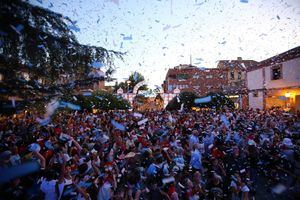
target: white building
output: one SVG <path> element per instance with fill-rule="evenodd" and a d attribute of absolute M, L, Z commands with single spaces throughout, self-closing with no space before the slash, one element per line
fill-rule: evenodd
<path fill-rule="evenodd" d="M 249 108 L 267 109 L 273 107 L 280 107 L 290 109 L 295 112 L 300 112 L 300 46 L 295 48 L 263 61 L 262 61 L 255 66 L 251 68 L 247 71 L 247 83 L 249 103 Z"/>

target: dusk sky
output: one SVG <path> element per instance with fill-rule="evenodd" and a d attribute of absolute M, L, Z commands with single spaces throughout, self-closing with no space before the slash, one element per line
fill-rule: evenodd
<path fill-rule="evenodd" d="M 123 61 L 116 61 L 117 70 L 114 76 L 120 81 L 124 81 L 132 72 L 137 71 L 142 73 L 150 86 L 162 84 L 168 69 L 180 64 L 190 64 L 190 55 L 192 55 L 192 64 L 201 67 L 216 67 L 218 60 L 224 59 L 228 60 L 240 57 L 260 61 L 300 45 L 300 0 L 295 0 L 162 0 L 29 0 L 32 4 L 40 6 L 62 14 L 75 21 L 78 29 L 73 30 L 80 43 L 93 45 L 127 53 Z"/>

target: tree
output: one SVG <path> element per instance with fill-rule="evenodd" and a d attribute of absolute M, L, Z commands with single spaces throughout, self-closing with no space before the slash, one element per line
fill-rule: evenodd
<path fill-rule="evenodd" d="M 191 109 L 191 107 L 195 106 L 194 101 L 198 96 L 194 93 L 190 92 L 181 92 L 178 96 L 174 97 L 168 104 L 166 107 L 166 110 L 178 110 L 180 109 L 182 104 L 184 104 L 184 108 Z"/>
<path fill-rule="evenodd" d="M 114 51 L 108 50 L 102 47 L 91 46 L 79 44 L 74 34 L 70 29 L 76 27 L 76 23 L 67 17 L 49 10 L 41 8 L 20 0 L 11 0 L 7 1 L 1 1 L 0 10 L 0 72 L 4 79 L 0 83 L 2 95 L 12 96 L 16 95 L 24 99 L 41 98 L 50 98 L 54 95 L 59 95 L 71 91 L 78 86 L 89 84 L 100 79 L 100 77 L 89 77 L 88 75 L 91 69 L 91 64 L 95 61 L 105 64 L 108 68 L 105 78 L 108 78 L 114 72 L 114 59 L 118 58 L 122 59 L 122 53 Z M 65 77 L 66 81 L 61 82 L 61 76 Z"/>
<path fill-rule="evenodd" d="M 128 91 L 132 92 L 134 87 L 136 87 L 134 86 L 140 82 L 145 80 L 144 76 L 140 73 L 139 72 L 135 72 L 131 74 L 130 74 L 129 78 L 124 82 L 120 82 L 117 87 L 116 90 L 121 87 L 124 91 Z M 144 85 L 139 88 L 141 90 L 148 90 L 148 89 L 147 85 Z"/>
<path fill-rule="evenodd" d="M 91 96 L 75 95 L 66 95 L 62 97 L 61 98 L 62 101 L 65 101 L 81 106 L 82 109 L 93 110 L 91 109 L 110 110 L 115 110 L 113 109 L 122 110 L 126 110 L 130 108 L 131 108 L 130 103 L 126 100 L 119 96 L 114 95 L 111 93 L 104 91 L 94 91 Z"/>

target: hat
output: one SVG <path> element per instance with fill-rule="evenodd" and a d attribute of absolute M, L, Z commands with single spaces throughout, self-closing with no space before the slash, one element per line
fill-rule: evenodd
<path fill-rule="evenodd" d="M 39 144 L 35 143 L 31 143 L 33 144 L 30 144 L 28 148 L 30 150 L 28 151 L 35 152 L 39 152 L 41 148 Z"/>
<path fill-rule="evenodd" d="M 250 139 L 249 141 L 248 139 L 248 145 L 253 146 L 257 145 L 256 144 L 255 141 Z"/>
<path fill-rule="evenodd" d="M 60 140 L 66 142 L 66 141 L 70 140 L 70 136 L 66 134 L 61 134 L 59 138 Z"/>
<path fill-rule="evenodd" d="M 130 152 L 126 155 L 125 156 L 124 158 L 131 158 L 135 157 L 136 154 L 134 152 Z"/>
<path fill-rule="evenodd" d="M 282 143 L 287 147 L 292 147 L 293 145 L 293 144 L 290 138 L 284 138 Z"/>

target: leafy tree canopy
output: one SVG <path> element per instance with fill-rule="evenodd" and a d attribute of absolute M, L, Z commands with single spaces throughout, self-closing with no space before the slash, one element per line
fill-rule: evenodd
<path fill-rule="evenodd" d="M 178 97 L 174 97 L 168 104 L 166 108 L 166 110 L 179 110 L 181 107 L 182 102 L 184 104 L 184 108 L 191 109 L 191 107 L 210 108 L 217 109 L 222 109 L 223 107 L 234 108 L 234 103 L 227 97 L 222 93 L 208 93 L 207 95 L 200 97 L 195 94 L 191 92 L 181 92 Z M 196 98 L 208 97 L 206 96 L 211 96 L 211 101 L 207 103 L 204 103 L 196 104 L 194 102 Z"/>
<path fill-rule="evenodd" d="M 120 87 L 125 91 L 127 91 L 132 92 L 134 87 L 136 87 L 134 86 L 140 82 L 145 80 L 144 76 L 139 72 L 135 72 L 131 74 L 130 74 L 129 78 L 124 82 L 121 82 L 118 84 L 116 89 L 120 88 Z M 144 85 L 140 87 L 139 90 L 148 90 L 148 89 L 147 85 Z"/>
<path fill-rule="evenodd" d="M 121 97 L 105 91 L 99 91 L 101 90 L 91 93 L 93 94 L 89 96 L 77 95 L 68 95 L 62 96 L 61 100 L 73 103 L 73 104 L 81 106 L 82 109 L 93 110 L 91 109 L 110 110 L 115 110 L 113 109 L 122 110 L 126 110 L 130 108 L 131 108 L 130 103 L 126 100 L 125 100 Z"/>
<path fill-rule="evenodd" d="M 79 43 L 71 30 L 75 28 L 77 24 L 67 17 L 49 10 L 41 8 L 20 0 L 11 0 L 7 1 L 1 1 L 0 8 L 0 72 L 4 78 L 0 83 L 1 89 L 1 94 L 10 96 L 16 95 L 25 99 L 29 98 L 55 95 L 64 93 L 82 85 L 90 83 L 104 77 L 89 77 L 92 63 L 97 62 L 105 65 L 108 69 L 105 78 L 108 78 L 114 71 L 114 59 L 118 58 L 122 59 L 122 53 L 106 49 L 102 47 L 83 45 Z M 66 81 L 61 82 L 62 76 Z M 24 72 L 26 72 L 26 76 L 24 78 Z"/>
<path fill-rule="evenodd" d="M 184 104 L 184 108 L 190 109 L 191 107 L 195 106 L 194 101 L 198 96 L 194 93 L 190 92 L 181 92 L 178 96 L 173 98 L 168 104 L 166 108 L 166 110 L 178 110 L 180 109 L 182 104 Z"/>

